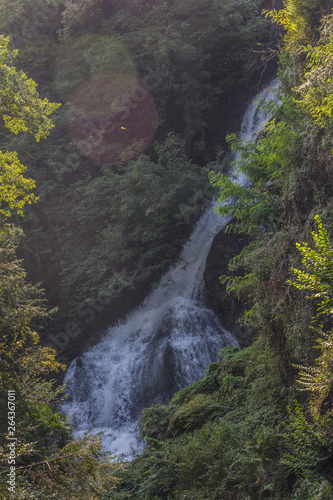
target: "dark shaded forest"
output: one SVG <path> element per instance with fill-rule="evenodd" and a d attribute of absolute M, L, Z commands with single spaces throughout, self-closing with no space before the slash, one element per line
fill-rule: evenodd
<path fill-rule="evenodd" d="M 333 348 L 332 319 L 333 290 L 332 249 L 332 114 L 333 18 L 329 0 L 287 0 L 283 2 L 251 0 L 137 1 L 59 0 L 1 0 L 0 5 L 0 178 L 0 244 L 1 412 L 1 493 L 3 498 L 172 499 L 333 499 L 333 429 L 332 424 Z M 73 430 L 58 408 L 63 389 L 59 384 L 67 361 L 98 340 L 106 325 L 122 316 L 143 299 L 178 256 L 200 214 L 215 192 L 223 203 L 219 213 L 236 216 L 224 231 L 247 242 L 240 254 L 233 257 L 220 279 L 213 305 L 221 312 L 226 303 L 238 303 L 238 326 L 248 332 L 246 347 L 222 349 L 219 362 L 211 363 L 204 378 L 176 394 L 168 405 L 155 404 L 144 411 L 139 428 L 147 446 L 129 465 L 111 460 L 103 451 L 98 437 L 73 438 Z M 236 135 L 247 101 L 278 72 L 280 100 L 266 104 L 272 118 L 254 141 L 244 142 Z M 234 169 L 247 175 L 251 185 L 237 186 L 228 177 L 233 150 L 240 155 Z M 13 491 L 7 475 L 14 451 L 8 444 L 15 429 L 15 486 Z M 15 392 L 15 405 L 9 402 L 8 390 Z"/>
<path fill-rule="evenodd" d="M 273 66 L 277 31 L 261 14 L 263 5 L 260 1 L 232 2 L 84 2 L 72 4 L 59 2 L 2 2 L 0 30 L 11 37 L 13 46 L 19 50 L 17 61 L 22 69 L 38 82 L 40 94 L 63 104 L 52 118 L 56 125 L 47 140 L 36 145 L 25 136 L 11 138 L 2 146 L 18 152 L 30 175 L 36 182 L 35 194 L 40 199 L 26 214 L 22 224 L 25 233 L 20 252 L 31 280 L 35 283 L 42 282 L 50 305 L 60 309 L 52 327 L 65 362 L 91 342 L 91 324 L 94 320 L 94 331 L 100 330 L 139 303 L 178 255 L 203 207 L 213 193 L 208 180 L 209 163 L 216 160 L 216 149 L 224 143 L 226 133 L 237 130 L 248 96 L 254 94 Z"/>

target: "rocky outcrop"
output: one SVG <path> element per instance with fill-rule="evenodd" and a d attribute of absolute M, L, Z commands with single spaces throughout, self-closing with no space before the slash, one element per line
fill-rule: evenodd
<path fill-rule="evenodd" d="M 231 259 L 240 253 L 243 248 L 249 243 L 248 236 L 229 233 L 223 228 L 215 237 L 211 248 L 207 258 L 204 276 L 208 298 L 210 304 L 218 315 L 223 326 L 233 334 L 239 343 L 241 347 L 248 345 L 253 334 L 253 332 L 239 321 L 242 314 L 245 310 L 245 305 L 238 300 L 235 293 L 226 291 L 226 285 L 221 283 L 219 279 L 221 275 L 231 275 L 228 266 Z"/>

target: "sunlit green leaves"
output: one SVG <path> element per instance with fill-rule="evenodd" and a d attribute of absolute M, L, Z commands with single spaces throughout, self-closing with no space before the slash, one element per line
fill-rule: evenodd
<path fill-rule="evenodd" d="M 296 245 L 302 256 L 302 263 L 306 270 L 292 269 L 296 280 L 288 282 L 298 289 L 303 290 L 309 293 L 308 298 L 314 299 L 317 304 L 317 310 L 319 314 L 332 316 L 333 312 L 333 249 L 329 236 L 318 215 L 315 218 L 317 227 L 317 231 L 312 232 L 314 244 L 314 248 L 311 248 L 307 243 L 297 244 Z M 321 413 L 332 413 L 329 404 L 328 409 L 323 407 L 324 400 L 328 397 L 333 386 L 333 335 L 332 331 L 326 332 L 321 324 L 318 330 L 319 336 L 316 346 L 321 352 L 314 366 L 298 366 L 300 373 L 298 381 L 303 391 L 307 391 L 311 393 L 310 407 L 313 415 L 319 420 Z"/>
<path fill-rule="evenodd" d="M 37 84 L 26 76 L 22 71 L 18 71 L 12 66 L 12 62 L 16 55 L 16 52 L 11 52 L 8 47 L 10 39 L 0 36 L 0 114 L 4 120 L 4 124 L 12 133 L 29 132 L 35 137 L 37 141 L 46 136 L 53 126 L 52 121 L 47 117 L 60 106 L 59 104 L 51 103 L 45 98 L 41 100 L 36 90 Z"/>
<path fill-rule="evenodd" d="M 237 221 L 228 228 L 238 232 L 252 233 L 257 230 L 269 231 L 276 230 L 282 209 L 281 190 L 285 179 L 292 166 L 294 152 L 290 146 L 297 140 L 297 135 L 292 125 L 285 120 L 277 121 L 273 118 L 255 140 L 246 141 L 241 139 L 235 134 L 229 135 L 227 138 L 236 157 L 233 163 L 233 177 L 242 175 L 247 177 L 247 182 L 244 186 L 238 181 L 223 174 L 210 173 L 210 180 L 213 185 L 218 187 L 220 191 L 218 212 L 223 215 L 236 215 Z M 275 112 L 279 111 L 279 106 L 271 103 L 270 110 Z"/>
<path fill-rule="evenodd" d="M 2 217 L 10 217 L 15 212 L 20 215 L 23 215 L 23 208 L 26 203 L 31 203 L 37 200 L 34 195 L 30 192 L 35 186 L 35 182 L 31 179 L 26 178 L 21 174 L 27 169 L 19 161 L 16 152 L 8 152 L 4 153 L 0 151 L 0 222 Z"/>
<path fill-rule="evenodd" d="M 312 232 L 314 243 L 314 248 L 312 248 L 306 243 L 297 243 L 296 245 L 302 256 L 302 263 L 306 270 L 292 269 L 296 279 L 297 280 L 288 282 L 300 290 L 304 290 L 309 293 L 309 297 L 314 298 L 318 304 L 318 312 L 325 314 L 333 314 L 333 249 L 328 234 L 321 221 L 318 215 L 315 218 L 318 230 Z"/>
<path fill-rule="evenodd" d="M 296 89 L 298 99 L 297 102 L 310 113 L 314 120 L 323 128 L 331 125 L 333 116 L 333 80 L 332 76 L 333 66 L 333 16 L 331 15 L 323 19 L 320 31 L 321 35 L 320 42 L 313 47 L 309 46 L 306 48 L 308 61 L 302 77 L 302 83 Z"/>
<path fill-rule="evenodd" d="M 289 432 L 285 436 L 290 448 L 290 452 L 285 454 L 281 462 L 290 467 L 299 475 L 310 476 L 314 474 L 314 470 L 320 459 L 324 457 L 325 449 L 324 447 L 325 441 L 322 434 L 315 429 L 313 425 L 307 420 L 299 403 L 295 400 L 294 408 L 288 407 L 289 419 Z"/>

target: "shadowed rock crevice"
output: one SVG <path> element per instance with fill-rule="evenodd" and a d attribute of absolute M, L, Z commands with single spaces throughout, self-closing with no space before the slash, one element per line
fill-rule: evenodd
<path fill-rule="evenodd" d="M 242 250 L 249 242 L 247 235 L 228 232 L 223 228 L 215 237 L 208 255 L 204 274 L 204 278 L 209 302 L 218 316 L 222 325 L 234 335 L 241 347 L 245 346 L 250 344 L 250 340 L 254 333 L 247 327 L 242 324 L 240 319 L 247 307 L 239 300 L 234 292 L 227 292 L 226 285 L 220 282 L 221 275 L 230 275 L 232 274 L 228 268 L 229 263 L 235 256 L 239 254 Z M 235 222 L 234 218 L 231 223 Z"/>

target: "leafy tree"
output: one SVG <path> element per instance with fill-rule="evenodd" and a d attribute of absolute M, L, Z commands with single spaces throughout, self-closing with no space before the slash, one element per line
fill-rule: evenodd
<path fill-rule="evenodd" d="M 17 71 L 13 65 L 13 61 L 18 52 L 9 50 L 9 39 L 0 35 L 0 113 L 5 126 L 13 133 L 26 132 L 30 132 L 38 142 L 42 138 L 47 136 L 50 130 L 54 126 L 48 116 L 56 110 L 60 105 L 54 103 L 50 103 L 47 98 L 41 99 L 36 91 L 37 84 L 26 76 L 22 71 Z"/>
<path fill-rule="evenodd" d="M 9 50 L 9 39 L 0 35 L 0 115 L 5 127 L 15 134 L 22 132 L 30 132 L 37 141 L 48 134 L 53 125 L 48 117 L 60 105 L 51 103 L 46 99 L 41 100 L 36 91 L 36 83 L 28 79 L 22 71 L 17 71 L 13 65 L 13 61 L 18 52 Z M 22 209 L 25 203 L 30 203 L 35 200 L 34 195 L 29 192 L 36 186 L 33 181 L 25 178 L 22 174 L 26 169 L 19 161 L 16 152 L 0 152 L 0 172 L 2 185 L 0 191 L 0 215 L 9 217 L 15 208 L 17 214 L 22 214 Z"/>
<path fill-rule="evenodd" d="M 285 96 L 273 119 L 254 142 L 246 143 L 233 136 L 231 141 L 239 156 L 236 167 L 250 179 L 253 191 L 233 183 L 226 176 L 212 174 L 213 183 L 220 188 L 221 201 L 229 201 L 231 205 L 220 209 L 223 214 L 237 213 L 237 220 L 233 230 L 247 232 L 252 237 L 249 246 L 231 262 L 228 283 L 228 292 L 238 292 L 250 311 L 252 324 L 256 329 L 256 339 L 251 347 L 238 353 L 224 353 L 221 363 L 210 366 L 204 379 L 178 393 L 167 407 L 156 405 L 144 412 L 141 428 L 151 447 L 127 470 L 114 498 L 152 498 L 159 496 L 186 498 L 265 498 L 303 500 L 332 499 L 332 393 L 332 248 L 329 236 L 332 229 L 332 161 L 330 76 L 331 72 L 330 19 L 322 21 L 329 36 L 319 38 L 320 19 L 332 6 L 326 1 L 286 0 L 284 11 L 278 15 L 287 29 L 280 61 Z M 313 214 L 319 214 L 328 222 L 326 231 L 317 215 L 317 229 L 313 233 L 314 245 L 304 243 L 295 245 L 296 241 L 308 241 Z M 319 328 L 313 329 L 313 310 L 316 305 L 318 309 Z M 258 414 L 253 405 L 260 404 L 265 400 L 264 412 Z M 293 405 L 298 389 L 302 389 L 301 402 Z M 268 366 L 279 379 L 273 381 Z M 272 356 L 266 365 L 263 361 L 265 356 Z M 263 384 L 272 382 L 270 390 Z M 273 424 L 275 416 L 279 424 Z"/>
<path fill-rule="evenodd" d="M 15 491 L 8 489 L 8 465 L 0 470 L 0 489 L 2 498 L 12 498 L 14 492 L 16 498 L 81 498 L 83 493 L 87 498 L 95 499 L 113 487 L 115 479 L 111 473 L 120 466 L 110 463 L 109 458 L 104 455 L 98 437 L 87 437 L 73 441 L 71 429 L 56 409 L 62 387 L 55 388 L 55 381 L 50 379 L 51 374 L 64 368 L 55 358 L 55 350 L 42 346 L 37 331 L 43 327 L 50 314 L 46 311 L 42 291 L 26 282 L 24 271 L 16 256 L 16 250 L 22 231 L 9 222 L 11 216 L 23 214 L 24 205 L 36 200 L 30 191 L 36 184 L 22 175 L 25 169 L 14 152 L 0 152 L 0 330 L 1 334 L 0 343 L 1 368 L 0 373 L 0 456 L 5 465 L 9 464 L 10 451 L 8 447 L 10 432 L 15 432 L 15 451 L 16 487 Z M 29 132 L 38 140 L 46 136 L 53 125 L 48 116 L 60 105 L 49 103 L 48 99 L 41 100 L 36 91 L 36 84 L 12 66 L 14 54 L 8 49 L 8 40 L 0 36 L 0 111 L 4 124 L 12 133 Z M 15 421 L 8 412 L 8 390 L 15 392 Z"/>
<path fill-rule="evenodd" d="M 268 103 L 257 103 L 273 117 L 265 124 L 262 131 L 252 140 L 241 140 L 235 133 L 226 137 L 233 151 L 235 159 L 232 163 L 232 175 L 210 172 L 210 182 L 219 188 L 219 204 L 217 211 L 222 215 L 228 216 L 235 215 L 237 220 L 234 224 L 229 224 L 227 230 L 247 233 L 255 236 L 258 232 L 266 235 L 275 233 L 280 224 L 290 202 L 290 179 L 293 175 L 294 164 L 297 160 L 302 124 L 302 116 L 290 98 L 283 94 L 279 103 L 272 101 Z M 237 176 L 244 181 L 238 181 Z"/>
<path fill-rule="evenodd" d="M 107 287 L 111 278 L 108 268 L 114 270 L 121 289 L 138 276 L 138 283 L 156 276 L 176 257 L 181 245 L 181 237 L 174 245 L 162 236 L 159 249 L 155 239 L 148 236 L 144 243 L 137 240 L 133 245 L 138 253 L 140 247 L 153 261 L 153 255 L 161 255 L 161 265 L 147 265 L 147 273 L 142 272 L 142 259 L 138 260 L 140 270 L 136 270 L 133 261 L 110 261 L 108 243 L 116 250 L 111 225 L 119 226 L 108 207 L 113 198 L 109 176 L 104 175 L 103 162 L 112 165 L 111 170 L 118 174 L 129 162 L 129 170 L 142 152 L 154 171 L 158 156 L 150 140 L 163 145 L 168 134 L 173 132 L 186 141 L 186 153 L 193 161 L 193 171 L 206 164 L 224 125 L 220 110 L 227 109 L 234 89 L 253 78 L 259 80 L 266 65 L 265 51 L 273 48 L 275 42 L 268 22 L 261 17 L 261 0 L 221 2 L 202 0 L 175 2 L 112 1 L 75 0 L 69 3 L 62 0 L 42 1 L 4 0 L 0 6 L 0 30 L 10 35 L 14 45 L 20 49 L 18 60 L 21 67 L 33 74 L 43 92 L 63 101 L 65 105 L 53 117 L 57 125 L 46 144 L 39 144 L 38 148 L 25 137 L 2 137 L 3 148 L 18 151 L 21 162 L 29 164 L 29 174 L 38 183 L 35 192 L 41 203 L 29 208 L 22 225 L 27 235 L 22 242 L 21 250 L 30 276 L 37 282 L 42 280 L 51 304 L 60 306 L 60 315 L 73 313 L 78 302 Z M 154 136 L 139 147 L 133 142 L 123 142 L 120 149 L 126 158 L 122 161 L 119 155 L 103 155 L 103 149 L 117 149 L 118 135 L 114 138 L 107 127 L 122 126 L 119 116 L 130 115 L 133 129 L 140 131 L 142 119 L 136 101 L 122 102 L 132 93 L 124 91 L 138 84 L 153 104 L 153 115 L 159 122 Z M 76 96 L 93 122 L 95 107 L 109 109 L 90 83 L 101 82 L 105 75 L 110 76 L 108 89 L 113 96 L 112 119 L 98 120 L 89 143 L 86 138 L 68 138 L 69 123 Z M 175 189 L 175 181 L 166 175 L 158 191 L 166 204 L 166 212 L 172 211 L 166 193 Z M 184 226 L 188 232 L 196 216 L 187 214 L 182 203 Z M 159 231 L 151 213 L 140 220 L 140 225 L 149 222 Z M 175 222 L 171 216 L 159 219 L 161 229 Z M 125 255 L 132 253 L 131 238 L 125 238 L 127 245 Z M 148 189 L 142 191 L 147 198 L 152 197 Z M 130 189 L 136 204 L 137 198 L 134 189 Z M 83 127 L 72 127 L 80 134 Z M 165 230 L 172 235 L 173 226 Z M 200 194 L 197 202 L 205 201 Z M 168 242 L 162 250 L 162 240 Z M 125 154 L 132 150 L 132 158 Z M 180 184 L 184 180 L 180 172 Z M 130 131 L 121 134 L 130 136 Z"/>
<path fill-rule="evenodd" d="M 30 203 L 36 200 L 34 195 L 30 192 L 35 186 L 34 180 L 26 179 L 22 174 L 26 169 L 19 161 L 16 152 L 0 152 L 0 177 L 1 181 L 0 194 L 1 205 L 0 212 L 1 221 L 3 222 L 5 217 L 10 217 L 15 209 L 17 214 L 22 215 L 23 213 L 22 209 L 26 203 Z"/>
<path fill-rule="evenodd" d="M 61 20 L 61 12 L 63 9 L 63 4 L 62 0 L 54 0 L 50 1 L 40 0 L 3 0 L 0 5 L 0 33 L 10 37 L 12 43 L 19 51 L 17 58 L 17 65 L 31 76 L 34 80 L 38 81 L 40 89 L 45 92 L 47 88 L 50 93 L 53 68 L 53 56 L 59 36 L 59 28 Z"/>
<path fill-rule="evenodd" d="M 298 390 L 308 393 L 311 397 L 306 406 L 310 411 L 311 419 L 309 419 L 299 403 L 295 401 L 294 409 L 288 408 L 289 416 L 289 427 L 285 437 L 290 449 L 281 462 L 293 469 L 299 478 L 295 494 L 295 499 L 299 496 L 309 482 L 316 482 L 316 490 L 323 495 L 318 498 L 330 498 L 333 490 L 331 485 L 327 479 L 331 473 L 332 439 L 333 412 L 332 408 L 333 368 L 333 337 L 332 330 L 326 331 L 321 324 L 316 330 L 319 335 L 316 347 L 321 351 L 314 364 L 306 366 L 300 365 L 295 366 L 299 369 L 298 384 Z M 315 218 L 317 230 L 312 232 L 314 248 L 305 243 L 296 245 L 302 256 L 302 263 L 306 270 L 292 269 L 296 280 L 288 282 L 298 289 L 309 293 L 308 297 L 316 301 L 318 315 L 332 318 L 331 291 L 333 280 L 331 266 L 333 249 L 326 230 L 317 214 Z"/>
<path fill-rule="evenodd" d="M 206 171 L 191 162 L 186 154 L 185 141 L 171 133 L 163 144 L 155 145 L 156 161 L 152 161 L 148 155 L 142 155 L 135 161 L 131 161 L 116 168 L 105 168 L 104 175 L 91 181 L 89 185 L 77 185 L 78 198 L 74 216 L 84 225 L 88 219 L 94 224 L 97 235 L 93 250 L 78 243 L 77 252 L 81 254 L 80 265 L 77 264 L 77 256 L 71 244 L 61 266 L 66 270 L 61 285 L 68 296 L 74 288 L 77 301 L 85 299 L 92 291 L 96 294 L 102 291 L 116 298 L 127 290 L 139 289 L 162 274 L 173 261 L 189 235 L 192 221 L 198 216 L 200 203 L 204 201 L 209 189 Z M 105 196 L 108 200 L 108 205 L 103 204 Z"/>
<path fill-rule="evenodd" d="M 274 10 L 267 12 L 268 16 L 272 18 L 276 23 L 280 24 L 284 27 L 286 32 L 284 38 L 285 48 L 290 54 L 294 51 L 298 53 L 305 49 L 307 44 L 316 42 L 316 33 L 314 28 L 317 26 L 323 15 L 329 13 L 329 2 L 326 0 L 285 0 L 283 9 L 278 11 Z"/>
<path fill-rule="evenodd" d="M 332 40 L 333 30 L 333 16 L 331 15 L 323 18 L 320 28 L 320 37 L 319 41 L 314 47 L 308 46 L 306 50 L 307 59 L 307 63 L 302 76 L 300 85 L 295 89 L 297 102 L 310 113 L 315 122 L 321 127 L 327 127 L 331 128 L 332 124 L 333 101 L 331 76 L 333 67 L 333 44 Z"/>
<path fill-rule="evenodd" d="M 314 299 L 318 304 L 318 313 L 333 315 L 333 299 L 332 295 L 333 291 L 332 287 L 333 279 L 333 249 L 328 234 L 317 214 L 315 217 L 318 232 L 313 231 L 312 235 L 315 247 L 313 250 L 306 242 L 302 244 L 298 243 L 296 245 L 302 256 L 302 263 L 307 270 L 292 269 L 296 280 L 288 282 L 298 289 L 309 292 L 309 297 Z"/>
<path fill-rule="evenodd" d="M 332 300 L 333 272 L 332 268 L 333 248 L 327 232 L 318 215 L 315 218 L 317 230 L 312 232 L 314 247 L 313 249 L 306 243 L 296 245 L 302 256 L 302 263 L 306 270 L 292 268 L 296 280 L 288 282 L 298 289 L 308 293 L 308 297 L 316 302 L 318 314 L 321 318 L 331 318 L 333 313 Z M 333 336 L 332 331 L 326 332 L 322 325 L 317 329 L 320 335 L 317 341 L 317 347 L 322 352 L 316 360 L 316 365 L 307 367 L 299 366 L 301 390 L 311 392 L 311 401 L 310 405 L 314 416 L 320 419 L 320 414 L 325 413 L 325 420 L 332 413 L 331 404 L 333 381 Z M 326 408 L 324 403 L 326 400 Z"/>

